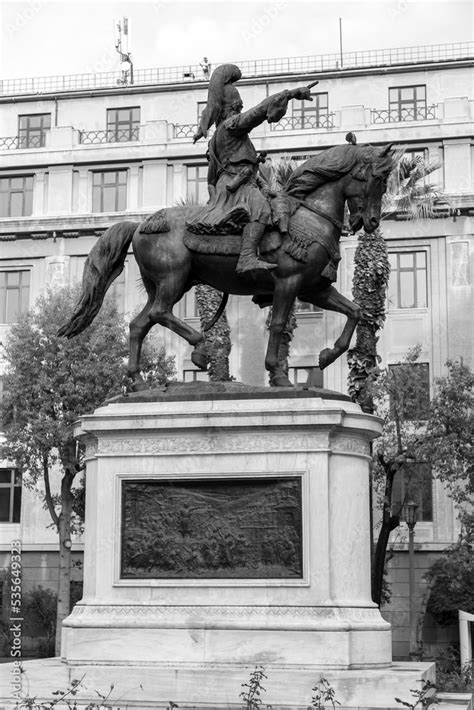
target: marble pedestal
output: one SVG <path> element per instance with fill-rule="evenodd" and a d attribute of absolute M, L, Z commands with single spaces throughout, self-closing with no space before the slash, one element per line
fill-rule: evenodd
<path fill-rule="evenodd" d="M 129 705 L 141 706 L 172 700 L 182 707 L 228 707 L 239 702 L 239 692 L 255 665 L 264 665 L 268 676 L 266 701 L 276 707 L 306 707 L 311 701 L 311 689 L 322 674 L 331 680 L 340 702 L 347 706 L 395 707 L 394 695 L 416 686 L 414 676 L 431 675 L 430 668 L 412 665 L 409 674 L 391 665 L 391 629 L 372 602 L 370 593 L 369 466 L 369 443 L 380 431 L 380 422 L 341 396 L 323 397 L 312 391 L 250 391 L 237 388 L 207 397 L 205 388 L 184 401 L 178 395 L 157 398 L 131 396 L 106 405 L 80 420 L 75 434 L 87 444 L 86 527 L 83 598 L 63 624 L 62 667 L 77 678 L 87 669 L 87 679 L 114 681 L 124 691 L 141 684 L 144 688 L 133 697 L 124 695 Z M 263 550 L 262 534 L 273 535 L 288 515 L 294 514 L 281 503 L 281 486 L 299 492 L 300 508 L 295 525 L 300 529 L 301 556 L 292 548 L 286 554 L 294 557 L 291 574 L 265 575 L 266 560 L 255 579 L 249 571 L 228 578 L 124 576 L 122 536 L 126 516 L 122 508 L 124 486 L 136 483 L 227 484 L 245 488 L 270 481 L 275 487 L 275 517 L 269 525 L 266 507 L 262 506 L 261 530 L 255 525 L 255 545 Z M 182 544 L 187 544 L 186 530 L 192 530 L 194 510 L 187 508 Z"/>

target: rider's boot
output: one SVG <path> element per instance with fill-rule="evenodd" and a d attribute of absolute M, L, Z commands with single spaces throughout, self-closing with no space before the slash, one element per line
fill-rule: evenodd
<path fill-rule="evenodd" d="M 265 230 L 265 225 L 258 222 L 254 222 L 246 225 L 243 231 L 243 241 L 239 260 L 236 269 L 237 273 L 246 273 L 262 271 L 270 271 L 276 268 L 277 264 L 265 262 L 257 258 L 257 248 Z"/>

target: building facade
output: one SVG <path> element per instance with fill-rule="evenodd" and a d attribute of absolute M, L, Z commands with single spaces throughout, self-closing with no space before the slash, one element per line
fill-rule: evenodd
<path fill-rule="evenodd" d="M 0 89 L 0 343 L 20 313 L 32 306 L 45 287 L 79 281 L 86 257 L 100 234 L 109 226 L 124 219 L 140 221 L 154 211 L 183 199 L 206 201 L 206 141 L 191 142 L 207 96 L 207 79 L 198 66 L 135 71 L 133 85 L 119 73 L 2 81 Z M 287 115 L 278 124 L 259 126 L 252 135 L 257 151 L 265 151 L 270 162 L 287 155 L 298 161 L 343 142 L 348 131 L 356 132 L 358 143 L 394 144 L 441 165 L 428 179 L 444 191 L 452 208 L 439 203 L 438 218 L 415 223 L 399 213 L 382 224 L 393 270 L 387 301 L 388 317 L 379 345 L 384 366 L 398 361 L 419 342 L 428 383 L 444 373 L 446 359 L 462 357 L 472 364 L 472 291 L 470 271 L 474 226 L 474 100 L 472 82 L 474 42 L 345 54 L 341 65 L 335 54 L 243 63 L 239 87 L 246 110 L 274 92 L 319 80 L 310 103 L 292 102 Z M 22 488 L 20 475 L 4 462 L 0 472 L 0 563 L 7 567 L 12 539 L 22 540 L 26 585 L 54 586 L 57 538 L 33 491 Z M 298 305 L 298 324 L 291 350 L 290 373 L 295 383 L 310 381 L 338 391 L 346 391 L 347 363 L 342 357 L 322 373 L 316 366 L 319 351 L 338 337 L 344 324 L 341 316 Z M 246 298 L 231 297 L 227 310 L 234 344 L 230 357 L 231 374 L 239 381 L 262 386 L 268 382 L 264 368 L 266 310 L 261 311 Z M 416 531 L 419 595 L 423 587 L 421 577 L 430 560 L 457 537 L 456 513 L 442 486 L 429 478 Z M 407 650 L 408 600 L 408 557 L 403 534 L 391 567 L 395 593 L 385 612 L 394 625 L 394 655 L 403 656 Z M 144 293 L 138 289 L 139 271 L 131 253 L 114 290 L 120 310 L 128 317 L 144 304 Z M 190 346 L 162 328 L 157 336 L 169 354 L 175 354 L 179 379 L 201 378 L 190 361 Z M 356 237 L 343 238 L 338 288 L 350 298 Z M 199 327 L 192 291 L 177 306 L 180 317 Z M 81 540 L 73 548 L 81 555 Z"/>

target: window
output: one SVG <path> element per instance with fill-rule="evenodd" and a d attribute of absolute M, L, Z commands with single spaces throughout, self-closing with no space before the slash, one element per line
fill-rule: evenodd
<path fill-rule="evenodd" d="M 23 271 L 0 271 L 0 323 L 13 323 L 17 322 L 20 315 L 28 310 L 29 306 L 30 284 L 30 273 L 27 269 Z"/>
<path fill-rule="evenodd" d="M 121 171 L 93 172 L 93 212 L 114 212 L 121 211 L 126 209 L 127 173 L 126 169 Z"/>
<path fill-rule="evenodd" d="M 415 363 L 409 364 L 399 363 L 401 364 L 389 365 L 389 369 L 392 379 L 391 383 L 390 408 L 393 416 L 396 405 L 400 412 L 401 417 L 407 420 L 419 421 L 427 419 L 429 415 L 430 395 L 430 384 L 429 363 Z"/>
<path fill-rule="evenodd" d="M 412 464 L 406 464 L 404 468 L 395 475 L 392 490 L 392 513 L 398 514 L 405 501 L 411 497 L 418 506 L 417 513 L 417 521 L 432 522 L 433 516 L 432 474 L 429 464 L 423 463 L 414 463 Z"/>
<path fill-rule="evenodd" d="M 22 490 L 21 485 L 21 474 L 13 469 L 3 467 L 0 471 L 0 522 L 7 523 L 20 523 L 21 497 Z"/>
<path fill-rule="evenodd" d="M 328 93 L 311 93 L 312 102 L 295 102 L 293 105 L 293 117 L 297 120 L 299 125 L 294 124 L 294 128 L 312 128 L 323 127 L 327 125 L 328 105 Z"/>
<path fill-rule="evenodd" d="M 406 149 L 403 155 L 403 159 L 404 158 L 415 161 L 419 160 L 428 161 L 428 149 L 424 148 L 420 148 L 418 149 Z"/>
<path fill-rule="evenodd" d="M 426 118 L 426 85 L 417 85 L 415 86 L 402 86 L 389 88 L 389 108 L 390 120 L 395 121 L 401 121 L 422 119 Z"/>
<path fill-rule="evenodd" d="M 110 142 L 116 142 L 137 141 L 139 138 L 140 116 L 140 107 L 129 108 L 107 109 L 107 140 Z"/>
<path fill-rule="evenodd" d="M 195 369 L 184 369 L 183 372 L 183 382 L 206 381 L 208 381 L 208 372 Z"/>
<path fill-rule="evenodd" d="M 207 105 L 207 101 L 200 101 L 198 102 L 197 103 L 197 120 L 199 124 L 199 122 L 202 116 L 202 114 Z"/>
<path fill-rule="evenodd" d="M 312 313 L 316 313 L 321 314 L 323 313 L 322 309 L 309 303 L 303 302 L 297 300 L 295 303 L 295 314 Z"/>
<path fill-rule="evenodd" d="M 199 314 L 197 304 L 196 296 L 194 287 L 184 295 L 184 318 L 186 319 L 199 318 Z"/>
<path fill-rule="evenodd" d="M 316 387 L 323 387 L 323 373 L 317 366 L 301 366 L 297 367 L 290 367 L 288 374 L 289 378 L 293 385 L 306 385 Z"/>
<path fill-rule="evenodd" d="M 207 165 L 195 165 L 193 166 L 187 166 L 187 199 L 199 204 L 206 204 L 209 196 L 207 186 L 207 175 L 208 169 Z"/>
<path fill-rule="evenodd" d="M 394 309 L 415 308 L 427 308 L 427 255 L 425 251 L 416 251 L 414 252 L 395 252 L 389 253 L 389 260 L 391 268 L 388 291 L 388 299 L 389 307 Z"/>
<path fill-rule="evenodd" d="M 19 115 L 19 148 L 37 148 L 44 147 L 46 134 L 50 129 L 51 124 L 51 113 L 43 114 Z"/>
<path fill-rule="evenodd" d="M 0 178 L 0 218 L 28 216 L 32 214 L 33 200 L 33 176 L 20 176 L 18 177 L 6 177 Z"/>

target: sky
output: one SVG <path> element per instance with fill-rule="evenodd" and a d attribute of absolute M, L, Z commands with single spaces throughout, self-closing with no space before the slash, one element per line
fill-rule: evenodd
<path fill-rule="evenodd" d="M 273 0 L 249 2 L 237 0 L 145 0 L 118 2 L 111 0 L 80 1 L 76 0 L 32 0 L 22 1 L 0 0 L 0 79 L 43 76 L 118 70 L 120 61 L 114 47 L 114 22 L 125 15 L 129 20 L 132 58 L 136 69 L 197 64 L 206 55 L 211 63 L 252 59 L 309 55 L 339 52 L 339 17 L 342 21 L 342 44 L 345 51 L 472 41 L 474 37 L 474 3 L 466 0 L 310 0 Z"/>

